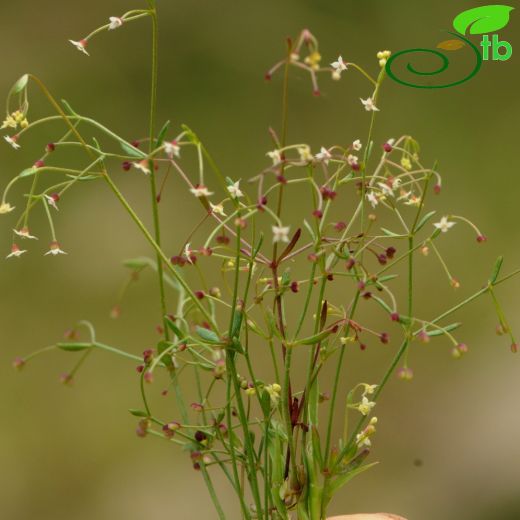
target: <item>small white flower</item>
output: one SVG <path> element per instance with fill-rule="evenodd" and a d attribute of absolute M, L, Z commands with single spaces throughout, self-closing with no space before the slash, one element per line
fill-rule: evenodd
<path fill-rule="evenodd" d="M 20 146 L 17 142 L 17 140 L 16 136 L 11 137 L 6 135 L 7 136 L 4 136 L 5 141 L 12 146 L 15 150 L 20 148 Z"/>
<path fill-rule="evenodd" d="M 59 211 L 59 209 L 56 203 L 57 201 L 55 197 L 44 194 L 44 197 L 49 205 L 58 211 Z"/>
<path fill-rule="evenodd" d="M 396 190 L 396 189 L 400 187 L 402 180 L 399 178 L 396 178 L 392 179 L 392 189 Z"/>
<path fill-rule="evenodd" d="M 360 151 L 362 147 L 362 144 L 360 140 L 358 139 L 352 143 L 352 146 L 353 150 L 358 151 Z"/>
<path fill-rule="evenodd" d="M 110 23 L 108 29 L 111 30 L 117 29 L 123 25 L 123 19 L 118 17 L 110 17 L 109 19 Z"/>
<path fill-rule="evenodd" d="M 408 200 L 412 195 L 412 191 L 408 191 L 408 192 L 402 189 L 400 193 L 400 195 L 397 200 L 399 201 Z"/>
<path fill-rule="evenodd" d="M 456 224 L 455 222 L 450 222 L 447 216 L 446 218 L 445 216 L 441 218 L 440 222 L 436 223 L 434 223 L 435 228 L 440 229 L 442 233 L 443 232 L 445 233 L 446 232 Z"/>
<path fill-rule="evenodd" d="M 84 39 L 79 41 L 70 40 L 68 41 L 72 44 L 80 51 L 88 56 L 89 54 L 86 49 L 87 44 L 87 40 Z"/>
<path fill-rule="evenodd" d="M 9 213 L 15 209 L 15 207 L 11 206 L 9 203 L 3 202 L 0 205 L 0 214 L 5 214 Z"/>
<path fill-rule="evenodd" d="M 216 214 L 220 215 L 225 217 L 226 215 L 224 211 L 224 208 L 222 204 L 212 204 L 210 201 L 210 206 L 213 213 Z"/>
<path fill-rule="evenodd" d="M 24 227 L 19 230 L 13 229 L 13 231 L 16 235 L 21 237 L 22 238 L 33 239 L 37 240 L 37 237 L 35 236 L 30 235 L 29 230 L 27 227 Z"/>
<path fill-rule="evenodd" d="M 274 226 L 273 224 L 272 228 L 273 236 L 273 242 L 289 242 L 289 235 L 290 227 L 288 226 Z"/>
<path fill-rule="evenodd" d="M 266 155 L 273 161 L 273 165 L 276 165 L 280 163 L 281 161 L 281 155 L 279 150 L 276 150 L 272 151 L 268 151 Z"/>
<path fill-rule="evenodd" d="M 146 175 L 148 175 L 151 173 L 149 167 L 149 160 L 145 159 L 139 162 L 134 162 L 133 165 L 135 168 L 141 171 Z"/>
<path fill-rule="evenodd" d="M 371 192 L 367 193 L 366 196 L 367 199 L 371 204 L 374 209 L 379 203 L 379 201 L 376 195 L 372 190 Z"/>
<path fill-rule="evenodd" d="M 11 253 L 6 256 L 6 260 L 7 259 L 14 257 L 18 257 L 27 252 L 26 250 L 20 250 L 20 248 L 15 244 L 13 244 L 11 248 Z"/>
<path fill-rule="evenodd" d="M 164 150 L 167 156 L 171 159 L 175 156 L 176 157 L 180 157 L 180 147 L 175 140 L 173 141 L 164 143 Z"/>
<path fill-rule="evenodd" d="M 313 160 L 313 156 L 309 147 L 305 146 L 303 147 L 298 148 L 298 152 L 302 161 L 304 161 L 308 162 Z"/>
<path fill-rule="evenodd" d="M 334 70 L 340 73 L 347 70 L 348 69 L 347 65 L 343 60 L 342 56 L 339 56 L 336 62 L 330 63 Z"/>
<path fill-rule="evenodd" d="M 193 253 L 193 252 L 190 247 L 190 243 L 187 243 L 184 249 L 184 255 L 188 263 L 193 264 L 191 257 Z"/>
<path fill-rule="evenodd" d="M 238 198 L 243 197 L 243 192 L 240 190 L 239 185 L 240 181 L 241 180 L 237 181 L 233 184 L 229 186 L 227 186 L 227 189 L 232 198 Z"/>
<path fill-rule="evenodd" d="M 193 188 L 190 188 L 190 192 L 198 198 L 204 197 L 208 197 L 214 194 L 212 193 L 214 192 L 210 192 L 206 186 L 202 185 L 198 185 Z"/>
<path fill-rule="evenodd" d="M 44 256 L 51 255 L 56 256 L 60 254 L 68 254 L 62 250 L 61 249 L 58 243 L 59 242 L 54 241 L 50 243 L 50 248 L 48 252 L 44 254 Z"/>
<path fill-rule="evenodd" d="M 379 182 L 378 185 L 380 188 L 382 193 L 387 196 L 394 196 L 393 189 L 385 183 L 381 182 Z"/>
<path fill-rule="evenodd" d="M 421 198 L 416 196 L 417 195 L 412 194 L 408 199 L 408 200 L 404 202 L 404 204 L 410 206 L 414 206 L 419 207 L 421 203 Z"/>
<path fill-rule="evenodd" d="M 364 395 L 371 395 L 374 393 L 378 386 L 377 384 L 372 385 L 366 384 L 364 384 Z"/>
<path fill-rule="evenodd" d="M 372 97 L 370 97 L 365 100 L 361 98 L 360 99 L 365 108 L 366 111 L 379 111 L 379 108 L 377 108 Z"/>
<path fill-rule="evenodd" d="M 347 161 L 350 166 L 354 166 L 358 164 L 359 160 L 359 158 L 358 157 L 351 154 L 349 154 L 347 158 Z"/>
<path fill-rule="evenodd" d="M 327 166 L 332 156 L 330 153 L 325 147 L 321 147 L 320 152 L 315 155 L 316 159 L 319 160 L 323 161 Z"/>
<path fill-rule="evenodd" d="M 376 403 L 371 401 L 365 396 L 363 396 L 362 399 L 361 403 L 357 406 L 358 411 L 363 415 L 365 416 L 369 414 L 374 407 Z"/>
<path fill-rule="evenodd" d="M 365 447 L 363 446 L 370 447 L 372 444 L 370 438 L 363 432 L 362 432 L 356 435 L 356 443 L 358 447 L 359 448 Z"/>

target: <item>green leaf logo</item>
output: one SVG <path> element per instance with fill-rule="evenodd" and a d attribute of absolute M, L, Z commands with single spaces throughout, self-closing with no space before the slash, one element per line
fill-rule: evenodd
<path fill-rule="evenodd" d="M 475 8 L 462 12 L 454 19 L 453 24 L 454 28 L 461 34 L 465 35 L 469 28 L 469 34 L 482 34 L 495 32 L 509 24 L 510 12 L 515 8 L 504 5 L 489 5 Z"/>

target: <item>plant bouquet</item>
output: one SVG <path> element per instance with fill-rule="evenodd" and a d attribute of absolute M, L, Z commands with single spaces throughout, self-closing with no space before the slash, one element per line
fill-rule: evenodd
<path fill-rule="evenodd" d="M 265 169 L 251 174 L 222 172 L 196 133 L 186 125 L 176 131 L 156 120 L 158 72 L 157 6 L 150 0 L 146 9 L 131 10 L 71 44 L 88 56 L 92 39 L 103 32 L 121 30 L 128 24 L 145 18 L 153 24 L 149 129 L 145 137 L 135 140 L 120 135 L 66 101 L 58 102 L 41 79 L 28 73 L 19 79 L 8 94 L 4 139 L 19 150 L 37 127 L 61 120 L 63 130 L 32 165 L 13 178 L 3 190 L 0 214 L 14 212 L 10 191 L 15 184 L 28 184 L 24 207 L 14 225 L 12 249 L 6 258 L 17 258 L 28 251 L 21 244 L 31 243 L 30 218 L 40 210 L 48 221 L 50 242 L 46 255 L 67 254 L 56 233 L 60 207 L 70 191 L 91 182 L 103 182 L 149 244 L 152 256 L 126 260 L 132 279 L 145 269 L 155 270 L 161 311 L 160 340 L 138 356 L 102 342 L 91 323 L 82 321 L 69 331 L 65 340 L 14 361 L 20 369 L 35 355 L 55 348 L 79 357 L 75 368 L 62 379 L 68 384 L 84 361 L 96 351 L 105 351 L 132 362 L 137 369 L 142 403 L 130 411 L 137 419 L 137 435 L 158 437 L 185 450 L 206 485 L 219 518 L 268 519 L 320 520 L 326 518 L 331 499 L 352 479 L 376 464 L 368 459 L 378 424 L 376 406 L 391 376 L 409 380 L 414 376 L 406 357 L 415 342 L 444 341 L 451 345 L 452 357 L 461 358 L 469 348 L 455 337 L 460 324 L 451 320 L 456 311 L 482 295 L 490 296 L 496 309 L 502 333 L 510 335 L 512 351 L 518 348 L 496 295 L 496 287 L 519 271 L 500 277 L 500 257 L 485 285 L 471 296 L 431 318 L 417 315 L 415 281 L 420 274 L 415 266 L 423 255 L 437 258 L 453 288 L 459 286 L 442 257 L 442 236 L 467 226 L 480 244 L 487 239 L 471 221 L 460 215 L 440 215 L 427 207 L 443 185 L 437 167 L 422 165 L 418 141 L 407 135 L 373 143 L 374 124 L 382 106 L 380 92 L 390 51 L 377 52 L 378 67 L 375 75 L 340 56 L 324 66 L 316 37 L 307 29 L 288 43 L 282 59 L 265 74 L 268 80 L 278 73 L 282 76 L 282 128 L 270 130 L 272 149 L 267 152 Z M 367 136 L 340 137 L 340 144 L 322 146 L 319 150 L 288 140 L 288 100 L 292 70 L 308 75 L 314 95 L 319 95 L 318 77 L 325 75 L 339 82 L 346 74 L 361 73 L 369 86 L 358 107 L 367 112 Z M 200 202 L 200 219 L 188 236 L 170 238 L 178 244 L 175 251 L 164 248 L 160 214 L 162 189 L 168 176 L 175 187 Z M 342 390 L 344 364 L 350 350 L 382 347 L 394 353 L 392 362 L 379 381 L 348 380 L 349 391 Z M 149 230 L 117 185 L 121 169 L 147 187 L 154 227 Z M 53 111 L 48 116 L 32 121 L 29 110 L 29 92 L 34 85 Z M 219 472 L 236 494 L 236 504 L 223 504 L 212 483 Z M 160 394 L 172 401 L 172 415 L 163 418 L 154 411 L 150 397 Z M 75 151 L 73 164 L 63 161 L 64 150 Z M 298 201 L 298 210 L 290 213 L 286 208 L 292 197 Z M 375 328 L 382 317 L 388 321 L 388 331 Z M 260 369 L 258 360 L 270 359 L 270 370 Z"/>

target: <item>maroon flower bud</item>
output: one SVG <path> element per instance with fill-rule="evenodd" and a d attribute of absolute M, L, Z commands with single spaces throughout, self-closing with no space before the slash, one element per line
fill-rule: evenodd
<path fill-rule="evenodd" d="M 53 200 L 56 204 L 60 199 L 60 195 L 57 193 L 53 193 L 50 196 Z"/>
<path fill-rule="evenodd" d="M 202 454 L 200 451 L 196 450 L 195 450 L 190 453 L 190 456 L 193 461 L 197 461 L 202 459 Z"/>
<path fill-rule="evenodd" d="M 440 184 L 436 184 L 434 187 L 434 192 L 435 194 L 439 194 L 441 191 L 441 186 Z"/>
<path fill-rule="evenodd" d="M 307 259 L 311 262 L 317 262 L 318 258 L 316 254 L 314 253 L 312 253 L 308 255 Z"/>
<path fill-rule="evenodd" d="M 162 335 L 164 332 L 164 330 L 162 326 L 160 325 L 156 325 L 155 330 L 156 328 L 156 332 L 160 335 Z"/>
<path fill-rule="evenodd" d="M 389 337 L 388 333 L 384 332 L 380 334 L 380 339 L 381 343 L 386 344 L 390 343 L 389 342 Z"/>
<path fill-rule="evenodd" d="M 153 358 L 154 350 L 150 348 L 143 351 L 143 360 L 145 364 L 149 363 L 152 359 Z"/>
<path fill-rule="evenodd" d="M 207 257 L 211 256 L 213 252 L 211 248 L 207 248 L 203 247 L 199 249 L 199 253 L 204 256 L 208 256 Z"/>
<path fill-rule="evenodd" d="M 323 216 L 323 212 L 321 210 L 317 209 L 318 210 L 313 211 L 312 215 L 316 218 L 319 219 L 321 219 Z"/>
<path fill-rule="evenodd" d="M 383 144 L 383 148 L 385 152 L 389 153 L 393 150 L 393 146 L 388 142 L 386 142 Z"/>
<path fill-rule="evenodd" d="M 149 420 L 147 419 L 142 419 L 144 420 L 140 420 L 136 429 L 136 434 L 137 436 L 142 438 L 146 436 L 148 431 L 149 424 Z"/>
<path fill-rule="evenodd" d="M 345 222 L 339 221 L 338 222 L 334 224 L 334 229 L 339 232 L 343 231 L 347 226 Z"/>
<path fill-rule="evenodd" d="M 70 340 L 74 340 L 78 339 L 79 336 L 78 333 L 76 329 L 68 329 L 64 332 L 63 336 L 65 339 Z"/>
<path fill-rule="evenodd" d="M 372 297 L 372 293 L 370 291 L 366 291 L 368 292 L 363 293 L 362 297 L 366 300 L 370 299 Z"/>
<path fill-rule="evenodd" d="M 71 385 L 73 381 L 73 378 L 71 374 L 67 373 L 64 373 L 60 375 L 59 379 L 62 384 L 67 385 Z"/>
<path fill-rule="evenodd" d="M 334 279 L 334 277 L 332 273 L 328 273 L 327 276 L 327 280 L 329 281 L 333 281 Z"/>
<path fill-rule="evenodd" d="M 462 354 L 466 354 L 469 350 L 467 345 L 463 343 L 461 343 L 457 345 L 457 347 L 458 351 Z"/>
<path fill-rule="evenodd" d="M 286 178 L 282 175 L 277 175 L 277 180 L 279 183 L 284 185 L 288 183 L 287 182 Z"/>
<path fill-rule="evenodd" d="M 165 389 L 161 391 L 161 396 L 165 396 L 164 397 L 168 395 L 169 391 L 166 389 Z"/>
<path fill-rule="evenodd" d="M 514 343 L 513 343 L 510 348 L 511 348 L 511 352 L 513 353 L 517 353 L 518 351 L 518 344 Z"/>
<path fill-rule="evenodd" d="M 337 193 L 329 188 L 323 185 L 320 189 L 323 199 L 328 200 L 334 200 L 337 195 Z"/>
<path fill-rule="evenodd" d="M 272 76 L 270 72 L 266 72 L 268 73 L 265 73 L 264 78 L 266 81 L 270 81 L 272 78 Z"/>
<path fill-rule="evenodd" d="M 136 366 L 136 370 L 138 374 L 142 373 L 145 367 L 145 366 L 141 364 L 141 365 Z"/>
<path fill-rule="evenodd" d="M 355 259 L 351 257 L 351 258 L 348 259 L 346 263 L 346 268 L 348 271 L 352 270 L 352 269 L 356 263 Z"/>
<path fill-rule="evenodd" d="M 360 343 L 359 346 L 361 351 L 365 351 L 367 347 L 367 345 L 363 343 Z"/>
<path fill-rule="evenodd" d="M 129 171 L 131 169 L 132 165 L 132 163 L 128 161 L 123 161 L 125 162 L 122 162 L 121 166 L 124 171 Z"/>
<path fill-rule="evenodd" d="M 395 248 L 391 246 L 386 249 L 386 255 L 389 259 L 393 259 L 395 255 L 396 251 L 396 249 Z"/>
<path fill-rule="evenodd" d="M 387 262 L 387 256 L 384 254 L 379 254 L 377 258 L 378 258 L 378 260 L 381 265 L 385 265 Z"/>
<path fill-rule="evenodd" d="M 40 168 L 44 166 L 44 161 L 42 160 L 37 160 L 34 164 L 34 168 Z"/>
<path fill-rule="evenodd" d="M 257 209 L 261 210 L 262 211 L 264 210 L 264 206 L 268 204 L 267 203 L 268 201 L 266 196 L 261 196 L 258 200 L 257 205 Z"/>
<path fill-rule="evenodd" d="M 186 263 L 186 259 L 178 255 L 175 255 L 171 257 L 170 261 L 172 264 L 173 265 L 184 266 Z"/>
<path fill-rule="evenodd" d="M 333 334 L 337 333 L 337 332 L 339 329 L 339 325 L 334 325 L 331 329 L 331 333 Z"/>
<path fill-rule="evenodd" d="M 193 465 L 193 469 L 197 471 L 200 471 L 201 467 L 201 466 L 199 462 L 195 462 Z"/>
<path fill-rule="evenodd" d="M 294 293 L 298 293 L 299 291 L 299 285 L 297 281 L 293 281 L 290 286 L 291 291 Z"/>
<path fill-rule="evenodd" d="M 392 321 L 397 322 L 401 321 L 400 320 L 400 316 L 399 313 L 395 312 L 392 312 L 390 316 Z"/>
<path fill-rule="evenodd" d="M 195 403 L 191 403 L 190 407 L 195 411 L 198 412 L 202 412 L 203 410 L 203 405 L 199 403 L 193 402 Z"/>
<path fill-rule="evenodd" d="M 51 142 L 46 145 L 45 149 L 47 153 L 52 153 L 55 149 L 55 144 Z"/>
<path fill-rule="evenodd" d="M 313 96 L 317 97 L 321 96 L 321 93 L 319 89 L 314 89 L 313 92 Z"/>
<path fill-rule="evenodd" d="M 204 299 L 205 295 L 204 291 L 200 290 L 199 291 L 195 291 L 195 296 L 200 300 Z"/>
<path fill-rule="evenodd" d="M 247 226 L 247 222 L 245 219 L 241 218 L 236 218 L 234 222 L 236 227 L 240 227 L 241 229 L 245 229 Z"/>
<path fill-rule="evenodd" d="M 487 237 L 483 235 L 478 235 L 476 240 L 477 240 L 478 243 L 482 243 L 487 241 Z"/>
<path fill-rule="evenodd" d="M 207 440 L 207 436 L 205 432 L 198 430 L 200 431 L 196 431 L 194 436 L 196 441 L 200 443 L 202 443 Z"/>
<path fill-rule="evenodd" d="M 12 363 L 13 368 L 20 370 L 25 366 L 26 362 L 23 358 L 19 357 L 18 357 L 14 359 Z"/>
<path fill-rule="evenodd" d="M 361 291 L 365 289 L 366 285 L 367 284 L 363 281 L 359 281 L 357 285 L 358 289 Z"/>
<path fill-rule="evenodd" d="M 226 235 L 220 235 L 216 237 L 216 242 L 219 244 L 225 245 L 229 244 L 230 240 Z"/>
<path fill-rule="evenodd" d="M 135 140 L 131 142 L 132 146 L 136 148 L 139 148 L 140 144 L 140 141 L 139 140 Z"/>
<path fill-rule="evenodd" d="M 153 373 L 149 371 L 146 371 L 144 375 L 144 380 L 145 382 L 150 384 L 153 383 Z"/>
<path fill-rule="evenodd" d="M 351 165 L 352 170 L 357 171 L 358 171 L 362 168 L 361 167 L 360 163 L 356 162 Z"/>

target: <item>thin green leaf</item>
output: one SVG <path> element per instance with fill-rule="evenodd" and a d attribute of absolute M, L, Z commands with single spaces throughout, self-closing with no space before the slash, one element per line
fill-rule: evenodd
<path fill-rule="evenodd" d="M 503 264 L 504 259 L 501 255 L 496 261 L 490 278 L 489 281 L 492 284 L 494 284 L 498 278 L 499 275 Z"/>
<path fill-rule="evenodd" d="M 431 211 L 423 216 L 418 223 L 415 229 L 416 232 L 420 230 L 431 218 L 435 215 L 436 211 Z"/>
<path fill-rule="evenodd" d="M 455 323 L 444 327 L 430 331 L 426 331 L 426 334 L 430 337 L 434 337 L 443 335 L 457 329 L 458 328 L 463 324 L 459 323 Z"/>
<path fill-rule="evenodd" d="M 13 86 L 11 90 L 11 94 L 15 95 L 23 91 L 26 87 L 28 83 L 29 78 L 29 74 L 25 74 L 19 78 Z"/>
<path fill-rule="evenodd" d="M 197 334 L 205 341 L 211 343 L 220 343 L 221 341 L 217 334 L 214 332 L 203 327 L 197 326 L 196 329 Z"/>
<path fill-rule="evenodd" d="M 157 139 L 156 148 L 159 148 L 163 144 L 165 136 L 169 129 L 170 125 L 170 121 L 168 120 L 163 126 L 161 130 L 158 135 Z"/>
<path fill-rule="evenodd" d="M 60 349 L 66 351 L 72 352 L 76 352 L 85 350 L 89 349 L 93 347 L 93 343 L 59 343 L 55 346 Z"/>
<path fill-rule="evenodd" d="M 128 409 L 129 413 L 137 417 L 148 417 L 148 415 L 145 411 L 134 409 Z"/>

